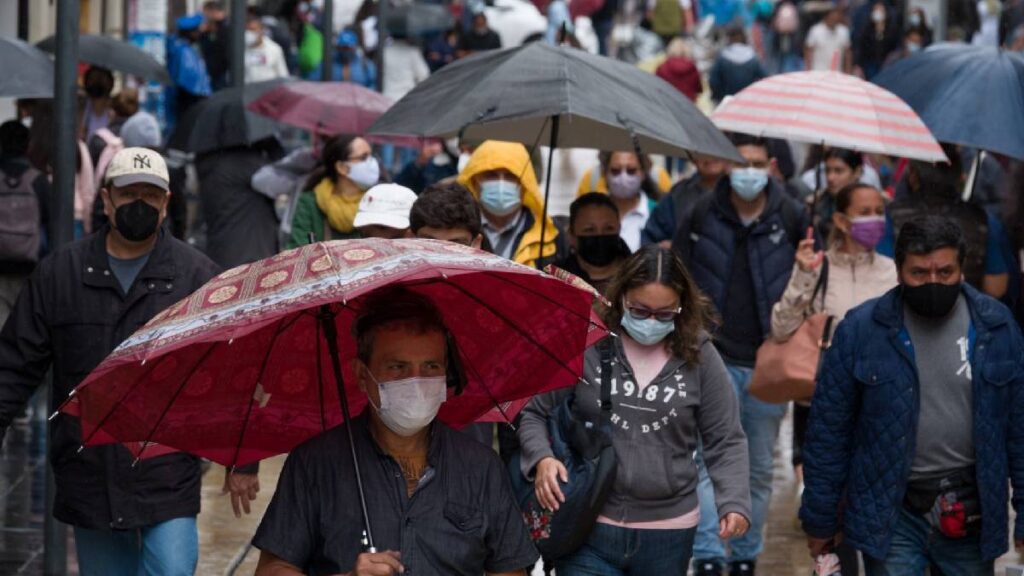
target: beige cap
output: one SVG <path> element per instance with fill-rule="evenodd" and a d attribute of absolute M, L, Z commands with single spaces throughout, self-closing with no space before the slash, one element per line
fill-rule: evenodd
<path fill-rule="evenodd" d="M 166 163 L 161 154 L 148 148 L 130 147 L 122 150 L 116 154 L 110 162 L 105 173 L 104 182 L 119 188 L 139 183 L 151 184 L 169 192 L 169 175 Z"/>
<path fill-rule="evenodd" d="M 369 189 L 361 199 L 354 221 L 354 227 L 358 228 L 371 225 L 379 225 L 400 230 L 410 228 L 409 216 L 413 205 L 417 198 L 416 194 L 408 188 L 395 184 L 379 184 Z"/>

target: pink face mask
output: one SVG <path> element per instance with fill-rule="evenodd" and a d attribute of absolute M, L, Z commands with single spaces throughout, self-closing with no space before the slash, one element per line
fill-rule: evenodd
<path fill-rule="evenodd" d="M 850 218 L 851 225 L 850 230 L 850 235 L 857 243 L 870 250 L 874 250 L 877 245 L 885 234 L 886 220 L 884 216 L 865 216 Z"/>
<path fill-rule="evenodd" d="M 644 176 L 638 171 L 632 175 L 625 171 L 615 175 L 611 175 L 608 179 L 608 185 L 609 193 L 614 197 L 621 199 L 627 199 L 636 197 L 640 191 Z"/>

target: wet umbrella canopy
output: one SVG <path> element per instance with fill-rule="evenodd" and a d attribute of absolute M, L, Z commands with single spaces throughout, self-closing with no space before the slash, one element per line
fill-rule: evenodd
<path fill-rule="evenodd" d="M 916 111 L 938 140 L 1002 154 L 1024 161 L 1024 55 L 1006 50 L 957 44 L 940 44 L 895 63 L 874 78 L 873 82 L 901 97 Z"/>
<path fill-rule="evenodd" d="M 531 146 L 539 143 L 556 147 L 632 150 L 638 146 L 643 152 L 681 156 L 694 152 L 730 160 L 743 161 L 733 146 L 708 118 L 664 80 L 625 63 L 566 47 L 555 47 L 539 42 L 516 48 L 481 53 L 447 66 L 417 86 L 378 120 L 369 133 L 381 135 L 412 135 L 424 137 L 459 137 L 479 141 L 490 139 L 519 142 Z"/>
<path fill-rule="evenodd" d="M 82 35 L 79 40 L 80 60 L 87 63 L 136 76 L 145 80 L 155 81 L 168 85 L 172 83 L 166 68 L 157 60 L 134 45 L 108 36 Z M 38 45 L 43 51 L 54 52 L 56 44 L 55 37 L 51 36 L 38 43 Z"/>
<path fill-rule="evenodd" d="M 222 90 L 189 109 L 179 123 L 168 144 L 168 148 L 197 154 L 237 146 L 249 145 L 275 135 L 278 127 L 274 120 L 250 111 L 246 107 L 268 91 L 288 81 L 279 79 Z"/>
<path fill-rule="evenodd" d="M 401 36 L 416 36 L 446 31 L 454 26 L 454 20 L 451 14 L 445 6 L 432 4 L 411 3 L 388 8 L 386 19 L 386 25 L 389 32 L 394 35 Z"/>
<path fill-rule="evenodd" d="M 35 47 L 20 40 L 0 37 L 0 97 L 19 98 L 52 98 L 54 83 L 54 63 L 47 54 Z"/>

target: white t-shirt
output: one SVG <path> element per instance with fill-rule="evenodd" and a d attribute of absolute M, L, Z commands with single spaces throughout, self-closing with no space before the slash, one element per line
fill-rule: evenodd
<path fill-rule="evenodd" d="M 252 47 L 247 47 L 245 53 L 245 83 L 258 82 L 287 77 L 289 73 L 283 50 L 276 42 L 265 36 L 260 46 Z"/>
<path fill-rule="evenodd" d="M 805 45 L 813 51 L 811 66 L 811 70 L 842 70 L 842 60 L 846 50 L 851 47 L 850 31 L 845 25 L 839 24 L 835 29 L 831 29 L 823 22 L 819 22 L 810 29 Z M 836 66 L 832 66 L 835 60 Z"/>
<path fill-rule="evenodd" d="M 430 74 L 429 68 L 419 48 L 402 41 L 392 41 L 384 47 L 384 63 L 383 94 L 395 102 L 408 93 L 420 82 L 427 79 Z"/>

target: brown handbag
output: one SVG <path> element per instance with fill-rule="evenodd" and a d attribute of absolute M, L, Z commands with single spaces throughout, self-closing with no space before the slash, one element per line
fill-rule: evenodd
<path fill-rule="evenodd" d="M 757 399 L 770 403 L 783 403 L 794 401 L 807 400 L 813 395 L 816 377 L 824 351 L 830 346 L 834 316 L 821 313 L 807 316 L 793 335 L 785 343 L 769 338 L 759 347 L 748 392 Z M 828 266 L 826 258 L 820 278 L 812 296 L 812 300 L 821 294 L 823 305 L 827 284 Z"/>

